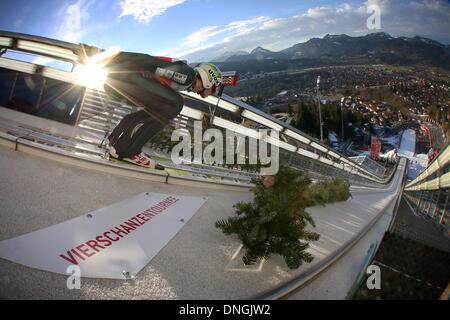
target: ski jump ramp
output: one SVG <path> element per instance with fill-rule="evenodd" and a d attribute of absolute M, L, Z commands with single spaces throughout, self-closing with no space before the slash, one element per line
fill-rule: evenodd
<path fill-rule="evenodd" d="M 209 113 L 214 126 L 236 132 L 255 133 L 241 124 L 248 119 L 263 128 L 270 128 L 283 133 L 278 143 L 290 165 L 310 172 L 314 178 L 341 176 L 350 179 L 352 198 L 344 202 L 308 209 L 317 225 L 316 230 L 321 236 L 320 240 L 311 244 L 310 250 L 316 259 L 296 270 L 289 270 L 278 256 L 251 266 L 243 266 L 241 247 L 237 237 L 226 236 L 214 226 L 215 222 L 234 214 L 233 205 L 238 201 L 252 201 L 251 184 L 252 173 L 209 166 L 170 165 L 163 173 L 107 161 L 99 145 L 117 119 L 132 111 L 131 107 L 112 101 L 106 102 L 104 93 L 84 89 L 79 101 L 76 125 L 71 126 L 0 107 L 0 222 L 0 298 L 59 299 L 213 299 L 282 298 L 344 298 L 360 271 L 368 248 L 366 241 L 379 241 L 391 221 L 396 202 L 400 195 L 407 159 L 401 158 L 392 177 L 378 177 L 321 142 L 257 109 L 227 95 L 202 99 L 183 92 L 186 104 L 177 120 L 181 124 L 203 119 Z M 80 58 L 71 52 L 78 45 L 40 37 L 0 31 L 4 49 L 18 50 L 74 64 Z M 80 89 L 84 85 L 73 71 L 65 71 L 0 56 L 0 68 L 18 76 L 51 79 L 62 85 Z M 90 268 L 81 278 L 80 289 L 69 289 L 70 274 L 48 265 L 56 246 L 67 249 L 62 252 L 68 262 L 81 262 L 82 268 Z M 115 265 L 103 273 L 95 259 L 106 256 L 113 247 L 114 259 L 100 259 Z M 135 242 L 121 241 L 120 245 L 113 244 L 114 231 L 134 238 Z M 172 210 L 177 206 L 176 214 L 185 211 L 186 216 L 167 213 L 162 222 L 158 210 Z M 172 224 L 170 237 L 154 239 L 154 234 L 167 235 L 165 223 Z M 15 81 L 9 77 L 12 82 L 9 97 L 15 92 Z M 157 195 L 159 201 L 150 201 L 144 196 Z M 114 212 L 109 220 L 105 213 L 106 207 Z M 124 208 L 132 208 L 131 216 L 124 216 Z M 96 268 L 83 265 L 84 260 L 89 260 Z M 102 228 L 89 230 L 100 221 Z M 153 227 L 153 232 L 145 232 L 148 225 Z M 186 200 L 191 206 L 179 206 Z M 218 111 L 211 117 L 212 107 Z M 414 145 L 405 140 L 403 146 Z M 21 238 L 20 246 L 13 243 Z M 42 242 L 42 234 L 48 237 Z M 140 266 L 133 265 L 139 259 Z"/>
<path fill-rule="evenodd" d="M 236 237 L 226 236 L 213 226 L 216 221 L 234 214 L 233 203 L 252 200 L 252 195 L 249 191 L 218 190 L 200 187 L 192 188 L 160 182 L 138 180 L 134 178 L 99 172 L 57 162 L 2 146 L 0 150 L 0 165 L 2 169 L 0 179 L 0 191 L 2 206 L 0 213 L 0 240 L 6 240 L 54 225 L 75 218 L 146 192 L 202 197 L 209 199 L 167 244 L 133 279 L 123 280 L 81 278 L 81 290 L 68 290 L 67 285 L 69 274 L 64 275 L 35 269 L 0 258 L 0 297 L 5 298 L 83 299 L 233 299 L 262 298 L 280 298 L 299 288 L 320 282 L 320 274 L 345 255 L 351 254 L 351 248 L 382 218 L 389 221 L 400 192 L 407 159 L 401 159 L 391 183 L 382 188 L 351 186 L 352 198 L 347 201 L 323 207 L 308 208 L 317 225 L 315 231 L 321 234 L 321 239 L 311 245 L 310 251 L 315 257 L 314 261 L 293 271 L 288 269 L 278 256 L 249 267 L 242 265 L 240 243 Z M 354 279 L 339 279 L 340 292 L 336 292 L 334 298 L 344 298 Z M 355 278 L 362 264 L 353 264 L 351 270 Z M 41 248 L 43 256 L 46 248 Z M 55 243 L 62 239 L 54 239 Z"/>

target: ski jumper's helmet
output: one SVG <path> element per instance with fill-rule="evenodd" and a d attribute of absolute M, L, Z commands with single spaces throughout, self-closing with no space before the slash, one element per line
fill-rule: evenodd
<path fill-rule="evenodd" d="M 211 89 L 213 94 L 214 93 L 215 93 L 217 89 L 222 82 L 222 76 L 221 72 L 218 68 L 218 67 L 213 64 L 209 63 L 201 63 L 195 67 L 195 69 L 202 81 L 203 87 L 207 89 Z"/>

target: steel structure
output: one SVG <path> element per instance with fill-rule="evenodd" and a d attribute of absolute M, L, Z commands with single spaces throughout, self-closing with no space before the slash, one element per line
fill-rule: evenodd
<path fill-rule="evenodd" d="M 187 92 L 181 92 L 185 97 L 186 104 L 178 118 L 178 123 L 187 127 L 190 121 L 203 119 L 213 105 L 218 107 L 218 111 L 212 119 L 212 126 L 233 131 L 243 136 L 261 138 L 260 134 L 256 129 L 264 128 L 278 131 L 280 135 L 280 140 L 265 140 L 271 144 L 278 145 L 282 153 L 291 165 L 326 176 L 343 176 L 355 183 L 366 184 L 386 184 L 392 176 L 382 177 L 378 176 L 317 140 L 265 113 L 241 101 L 224 94 L 222 98 L 211 96 L 204 99 L 195 94 Z M 116 101 L 112 101 L 101 91 L 86 89 L 83 94 L 76 122 L 76 126 L 97 132 L 104 135 L 108 133 L 123 116 L 132 111 L 132 107 L 121 104 Z M 78 45 L 46 38 L 8 32 L 0 32 L 0 47 L 7 51 L 16 51 L 29 53 L 63 61 L 76 65 L 79 61 L 79 57 L 72 52 Z M 10 58 L 0 57 L 0 67 L 26 74 L 39 75 L 47 79 L 52 79 L 79 86 L 83 84 L 74 72 L 61 71 L 54 68 L 16 60 Z M 244 125 L 245 121 L 252 123 L 251 127 Z"/>
<path fill-rule="evenodd" d="M 220 100 L 216 97 L 201 98 L 195 94 L 184 92 L 185 106 L 176 120 L 178 126 L 190 129 L 194 120 L 209 120 L 212 127 L 231 130 L 242 136 L 262 138 L 257 129 L 272 129 L 279 132 L 280 140 L 268 142 L 280 147 L 280 155 L 284 161 L 292 166 L 309 172 L 314 178 L 343 177 L 349 180 L 357 199 L 347 203 L 333 215 L 329 213 L 323 217 L 323 230 L 329 230 L 329 220 L 334 219 L 337 227 L 347 219 L 356 217 L 360 223 L 351 225 L 356 229 L 350 234 L 341 228 L 332 229 L 332 234 L 341 231 L 343 244 L 333 246 L 331 254 L 302 274 L 291 278 L 291 281 L 281 283 L 279 287 L 259 294 L 258 298 L 282 298 L 306 284 L 330 267 L 356 244 L 381 217 L 390 214 L 400 195 L 401 183 L 406 166 L 406 159 L 401 159 L 397 168 L 388 176 L 380 177 L 312 137 L 241 101 L 224 94 Z M 188 187 L 199 186 L 210 189 L 247 190 L 252 186 L 250 180 L 254 175 L 248 172 L 204 165 L 176 167 L 172 169 L 187 171 L 190 175 L 181 175 L 153 172 L 133 166 L 127 167 L 105 161 L 103 154 L 102 139 L 117 123 L 123 116 L 134 111 L 133 107 L 109 99 L 104 92 L 86 88 L 73 71 L 63 71 L 50 67 L 3 57 L 0 57 L 0 67 L 17 73 L 31 75 L 71 84 L 83 88 L 74 125 L 53 124 L 50 129 L 48 120 L 0 107 L 0 144 L 23 152 L 85 168 L 141 180 L 164 182 L 171 188 L 176 184 Z M 78 45 L 51 39 L 7 32 L 0 32 L 0 47 L 9 51 L 25 52 L 64 61 L 76 65 L 79 57 L 71 53 Z M 356 215 L 367 209 L 364 225 Z M 220 191 L 215 196 L 223 202 L 231 200 L 222 197 L 225 192 Z M 197 235 L 201 233 L 188 230 L 185 235 Z M 210 117 L 210 111 L 216 106 L 214 117 Z M 204 241 L 203 244 L 210 245 L 210 241 Z M 189 227 L 198 227 L 194 223 Z M 329 211 L 335 210 L 330 206 Z M 228 276 L 227 283 L 231 282 Z"/>
<path fill-rule="evenodd" d="M 412 181 L 407 184 L 404 190 L 407 194 L 409 200 L 412 204 L 412 208 L 418 213 L 440 224 L 449 225 L 446 217 L 450 192 L 450 144 L 448 144 L 442 151 L 429 165 L 423 172 Z"/>

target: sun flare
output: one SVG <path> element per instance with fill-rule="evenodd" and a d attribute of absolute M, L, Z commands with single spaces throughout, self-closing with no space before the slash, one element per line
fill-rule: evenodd
<path fill-rule="evenodd" d="M 94 89 L 101 90 L 107 78 L 108 73 L 105 67 L 110 60 L 120 52 L 120 48 L 116 47 L 112 47 L 112 48 L 97 54 L 91 57 L 86 57 L 84 64 L 80 64 L 76 65 L 73 71 L 77 79 L 80 84 L 89 88 Z"/>

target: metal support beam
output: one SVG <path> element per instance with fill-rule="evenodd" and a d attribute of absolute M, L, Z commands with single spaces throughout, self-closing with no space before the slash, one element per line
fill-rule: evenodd
<path fill-rule="evenodd" d="M 84 106 L 86 97 L 89 89 L 85 88 L 83 93 L 81 103 L 80 101 L 80 106 L 78 111 L 77 118 L 75 122 L 74 128 L 78 126 L 79 125 L 80 117 L 83 111 Z"/>
<path fill-rule="evenodd" d="M 428 211 L 431 204 L 432 198 L 432 191 L 427 191 L 427 201 L 424 206 L 424 208 L 423 208 L 426 215 L 428 215 Z"/>
<path fill-rule="evenodd" d="M 432 220 L 434 218 L 438 207 L 441 193 L 441 189 L 439 189 L 438 192 L 437 197 L 435 201 L 435 204 L 432 216 Z"/>
<path fill-rule="evenodd" d="M 429 193 L 428 202 L 428 206 L 426 210 L 426 215 L 429 216 L 430 216 L 430 210 L 432 205 L 434 201 L 434 197 L 436 193 L 436 191 L 430 191 Z"/>
<path fill-rule="evenodd" d="M 13 100 L 12 99 L 14 95 L 15 90 L 17 83 L 19 75 L 18 71 L 15 75 L 13 85 L 12 85 L 9 97 L 9 100 Z"/>
<path fill-rule="evenodd" d="M 415 200 L 416 210 L 417 211 L 419 205 L 421 194 L 421 192 L 414 192 L 413 194 L 415 195 L 414 200 Z"/>
<path fill-rule="evenodd" d="M 429 202 L 430 195 L 430 191 L 425 191 L 424 196 L 424 198 L 421 206 L 421 210 L 424 215 L 426 215 L 427 214 L 426 209 L 427 206 Z"/>
<path fill-rule="evenodd" d="M 419 198 L 417 203 L 416 212 L 420 213 L 421 211 L 420 206 L 421 208 L 423 193 L 424 193 L 423 191 L 419 191 Z"/>
<path fill-rule="evenodd" d="M 445 204 L 443 208 L 441 217 L 439 223 L 440 224 L 442 224 L 443 218 L 445 216 L 448 203 L 450 192 L 450 190 L 447 190 L 447 194 Z"/>

